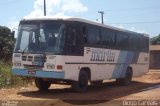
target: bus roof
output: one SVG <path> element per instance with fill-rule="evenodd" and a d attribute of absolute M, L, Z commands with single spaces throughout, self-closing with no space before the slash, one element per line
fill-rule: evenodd
<path fill-rule="evenodd" d="M 60 18 L 46 17 L 42 17 L 38 18 L 33 18 L 23 19 L 20 21 L 40 21 L 51 20 L 55 20 L 70 21 L 75 21 L 89 24 L 97 26 L 106 28 L 115 30 L 127 33 L 131 33 L 139 35 L 140 34 L 144 36 L 149 37 L 149 35 L 148 34 L 140 33 L 135 32 L 123 29 L 111 26 L 103 24 L 96 22 L 90 21 L 85 19 L 75 18 Z"/>

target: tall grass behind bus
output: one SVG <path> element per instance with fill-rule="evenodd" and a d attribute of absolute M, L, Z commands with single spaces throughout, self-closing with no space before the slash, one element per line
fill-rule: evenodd
<path fill-rule="evenodd" d="M 35 79 L 35 83 L 39 90 L 47 90 L 51 84 L 58 83 L 64 83 L 71 84 L 73 89 L 78 92 L 82 92 L 87 90 L 88 82 L 91 82 L 91 84 L 101 84 L 105 80 L 112 79 L 116 79 L 117 84 L 127 85 L 131 83 L 132 77 L 140 76 L 148 72 L 149 62 L 149 36 L 145 34 L 142 34 L 109 26 L 81 19 L 72 18 L 66 19 L 39 18 L 38 18 L 34 19 L 24 19 L 20 21 L 18 32 L 18 36 L 15 48 L 13 55 L 13 66 L 12 71 L 15 75 L 27 77 Z"/>

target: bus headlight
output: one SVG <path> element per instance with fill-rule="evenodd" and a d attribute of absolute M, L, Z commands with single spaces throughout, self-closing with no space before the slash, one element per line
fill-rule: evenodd
<path fill-rule="evenodd" d="M 22 56 L 19 54 L 14 54 L 14 57 L 19 58 Z"/>
<path fill-rule="evenodd" d="M 55 69 L 55 65 L 48 64 L 47 67 L 47 69 Z"/>
<path fill-rule="evenodd" d="M 15 61 L 14 66 L 19 67 L 21 66 L 21 62 L 16 62 Z"/>

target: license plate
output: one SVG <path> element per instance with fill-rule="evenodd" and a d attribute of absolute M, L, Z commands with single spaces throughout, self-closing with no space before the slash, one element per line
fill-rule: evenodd
<path fill-rule="evenodd" d="M 39 63 L 37 62 L 32 62 L 32 65 L 39 65 Z"/>
<path fill-rule="evenodd" d="M 44 64 L 41 62 L 32 62 L 32 65 L 42 66 Z"/>
<path fill-rule="evenodd" d="M 29 75 L 36 75 L 36 71 L 30 70 L 28 72 Z"/>

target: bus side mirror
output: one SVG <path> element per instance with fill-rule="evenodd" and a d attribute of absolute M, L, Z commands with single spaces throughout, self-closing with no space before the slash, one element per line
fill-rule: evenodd
<path fill-rule="evenodd" d="M 12 31 L 11 34 L 11 35 L 14 39 L 15 35 L 15 31 Z"/>

